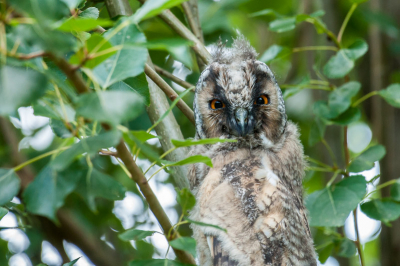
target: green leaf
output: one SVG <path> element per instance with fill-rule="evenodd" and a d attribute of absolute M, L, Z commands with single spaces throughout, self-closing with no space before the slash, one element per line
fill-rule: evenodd
<path fill-rule="evenodd" d="M 269 24 L 269 29 L 272 31 L 280 33 L 283 32 L 289 31 L 294 29 L 296 25 L 296 19 L 295 17 L 291 17 L 289 18 L 280 18 L 273 21 Z"/>
<path fill-rule="evenodd" d="M 56 212 L 64 203 L 65 198 L 74 190 L 78 182 L 82 176 L 82 172 L 71 167 L 63 172 L 57 172 L 48 166 L 42 170 L 28 186 L 23 193 L 23 197 L 26 207 L 29 212 L 47 217 L 55 222 L 56 218 Z"/>
<path fill-rule="evenodd" d="M 400 203 L 395 202 L 390 200 L 391 199 L 374 199 L 372 200 L 361 204 L 361 210 L 369 217 L 373 219 L 382 221 L 386 223 L 390 221 L 393 221 L 397 219 L 400 215 Z"/>
<path fill-rule="evenodd" d="M 102 42 L 102 44 L 99 49 L 98 47 L 97 53 L 98 53 L 102 52 L 111 48 L 113 46 L 107 40 L 106 42 L 104 37 L 96 33 L 95 33 L 91 35 L 91 36 L 85 43 L 86 47 L 81 48 L 81 49 L 69 59 L 70 63 L 78 65 L 84 60 L 85 60 L 86 54 L 92 52 L 97 45 Z M 91 69 L 95 68 L 97 66 L 110 57 L 116 53 L 116 51 L 112 51 L 99 56 L 97 56 L 87 61 L 84 65 L 84 67 Z"/>
<path fill-rule="evenodd" d="M 259 60 L 260 61 L 267 63 L 273 60 L 290 54 L 292 52 L 286 47 L 285 47 L 277 45 L 272 45 L 262 54 Z"/>
<path fill-rule="evenodd" d="M 396 84 L 392 84 L 385 89 L 380 91 L 379 90 L 379 95 L 385 99 L 386 101 L 386 102 L 395 107 L 400 108 L 400 84 L 398 83 L 394 83 Z"/>
<path fill-rule="evenodd" d="M 182 160 L 175 162 L 169 163 L 168 166 L 180 166 L 188 164 L 201 163 L 203 163 L 210 167 L 214 167 L 213 166 L 211 159 L 209 157 L 201 155 L 194 155 Z"/>
<path fill-rule="evenodd" d="M 337 117 L 333 119 L 329 120 L 332 122 L 336 124 L 343 125 L 348 125 L 354 122 L 357 122 L 361 117 L 361 112 L 359 108 L 349 108 L 348 110 Z"/>
<path fill-rule="evenodd" d="M 182 208 L 182 213 L 185 213 L 190 210 L 195 206 L 196 200 L 192 193 L 187 188 L 183 188 L 183 189 L 179 191 L 176 187 L 177 197 L 177 201 L 180 205 Z"/>
<path fill-rule="evenodd" d="M 187 1 L 185 0 L 148 0 L 136 12 L 132 17 L 133 22 L 137 23 L 145 19 L 156 16 L 164 10 L 175 6 L 181 4 L 181 3 Z"/>
<path fill-rule="evenodd" d="M 193 43 L 184 39 L 180 39 L 176 38 L 175 39 L 169 38 L 171 39 L 160 39 L 149 41 L 146 43 L 146 47 L 151 50 L 162 50 L 167 51 L 177 60 L 181 62 L 190 69 L 194 68 L 193 67 L 193 62 L 192 58 L 190 54 L 190 48 L 193 44 Z"/>
<path fill-rule="evenodd" d="M 253 17 L 254 17 L 266 15 L 280 16 L 277 12 L 272 9 L 266 9 L 256 12 L 252 13 L 248 16 Z"/>
<path fill-rule="evenodd" d="M 354 243 L 354 242 L 347 238 L 344 238 L 340 243 L 339 249 L 338 256 L 349 258 L 353 257 L 356 253 L 356 247 Z"/>
<path fill-rule="evenodd" d="M 320 119 L 316 118 L 311 126 L 310 132 L 308 141 L 310 146 L 314 146 L 317 143 L 323 139 L 325 132 L 326 126 L 324 122 Z"/>
<path fill-rule="evenodd" d="M 359 91 L 362 85 L 358 82 L 352 81 L 347 83 L 346 83 L 332 92 L 330 93 L 329 98 L 328 105 L 330 110 L 330 114 L 331 118 L 334 118 L 346 111 L 350 106 L 352 97 L 354 97 Z"/>
<path fill-rule="evenodd" d="M 52 130 L 55 135 L 61 138 L 69 138 L 73 136 L 72 134 L 64 124 L 64 122 L 60 120 L 56 119 L 51 119 L 49 124 Z"/>
<path fill-rule="evenodd" d="M 185 218 L 186 220 L 191 223 L 194 224 L 201 226 L 208 227 L 212 227 L 222 231 L 227 232 L 227 230 L 216 225 L 204 223 L 202 222 L 192 220 L 186 217 Z"/>
<path fill-rule="evenodd" d="M 115 146 L 119 143 L 122 134 L 118 131 L 108 131 L 108 132 L 95 136 L 82 139 L 77 143 L 73 145 L 68 149 L 57 156 L 50 164 L 55 170 L 60 171 L 64 169 L 70 165 L 74 161 L 75 157 L 84 153 L 88 153 L 88 155 L 92 155 L 97 153 L 100 149 L 105 148 L 109 148 Z"/>
<path fill-rule="evenodd" d="M 99 10 L 95 7 L 88 7 L 88 8 L 83 11 L 83 12 L 79 14 L 79 17 L 84 18 L 88 18 L 97 19 L 99 16 Z"/>
<path fill-rule="evenodd" d="M 366 182 L 364 176 L 360 175 L 355 176 L 351 176 L 331 186 L 315 192 L 308 196 L 306 200 L 306 205 L 310 215 L 310 226 L 322 226 L 326 227 L 335 226 L 342 226 L 351 211 L 357 207 L 357 206 L 363 198 L 366 192 Z"/>
<path fill-rule="evenodd" d="M 363 56 L 368 50 L 368 45 L 364 40 L 361 39 L 357 40 L 346 49 L 342 49 L 351 60 L 355 60 Z"/>
<path fill-rule="evenodd" d="M 130 229 L 118 235 L 119 238 L 124 241 L 129 241 L 133 240 L 137 241 L 138 240 L 142 240 L 147 237 L 152 235 L 157 232 L 155 231 L 149 231 L 134 229 Z"/>
<path fill-rule="evenodd" d="M 148 107 L 150 104 L 150 94 L 148 85 L 145 73 L 142 73 L 138 75 L 139 76 L 129 78 L 119 82 L 115 83 L 108 88 L 108 90 L 113 91 L 111 90 L 118 91 L 134 91 L 141 95 L 143 98 L 144 102 Z"/>
<path fill-rule="evenodd" d="M 72 31 L 88 31 L 94 29 L 99 26 L 110 26 L 114 23 L 112 21 L 104 19 L 86 18 L 71 18 L 69 19 L 64 21 L 58 28 L 58 30 L 63 31 L 69 32 Z"/>
<path fill-rule="evenodd" d="M 73 261 L 63 264 L 63 266 L 71 266 L 75 265 L 75 264 L 81 257 L 78 258 L 73 260 Z"/>
<path fill-rule="evenodd" d="M 191 264 L 186 264 L 175 261 L 170 260 L 166 259 L 151 259 L 149 260 L 135 260 L 130 262 L 129 265 L 130 266 L 188 266 Z"/>
<path fill-rule="evenodd" d="M 143 111 L 144 107 L 142 99 L 140 95 L 132 91 L 101 91 L 99 92 L 93 92 L 80 95 L 76 103 L 77 107 L 77 114 L 87 118 L 116 125 L 122 122 L 131 120 L 139 116 L 142 111 Z"/>
<path fill-rule="evenodd" d="M 318 259 L 321 263 L 325 263 L 327 259 L 331 256 L 333 248 L 334 248 L 334 243 L 332 242 L 323 248 L 317 250 L 318 254 Z"/>
<path fill-rule="evenodd" d="M 391 187 L 390 194 L 391 198 L 395 201 L 400 201 L 400 179 L 398 179 L 396 183 L 394 183 Z"/>
<path fill-rule="evenodd" d="M 374 162 L 380 160 L 384 157 L 386 153 L 386 148 L 382 145 L 376 145 L 369 148 L 365 151 L 363 152 L 353 160 L 351 162 L 348 168 L 349 171 L 354 173 L 361 172 L 367 170 L 368 170 L 374 167 Z"/>
<path fill-rule="evenodd" d="M 189 253 L 195 257 L 197 256 L 196 251 L 196 240 L 190 237 L 180 237 L 176 239 L 169 242 L 170 246 L 176 249 L 185 251 Z"/>
<path fill-rule="evenodd" d="M 8 212 L 8 210 L 2 207 L 0 207 L 0 221 Z"/>
<path fill-rule="evenodd" d="M 36 23 L 37 22 L 43 25 L 49 25 L 53 22 L 57 21 L 71 14 L 69 8 L 69 7 L 73 8 L 76 3 L 81 1 L 77 0 L 62 0 L 66 5 L 61 4 L 60 1 L 48 0 L 42 0 L 38 1 L 30 0 L 19 0 L 17 1 L 9 1 L 9 4 L 15 8 L 19 12 L 28 14 L 30 16 L 36 19 Z"/>
<path fill-rule="evenodd" d="M 131 134 L 135 137 L 141 142 L 144 142 L 148 140 L 156 138 L 161 138 L 158 136 L 156 136 L 152 134 L 148 133 L 145 131 L 130 131 L 130 135 Z"/>
<path fill-rule="evenodd" d="M 232 142 L 237 142 L 237 140 L 231 139 L 209 138 L 211 139 L 193 139 L 177 140 L 173 139 L 171 140 L 172 144 L 176 147 L 185 147 L 197 145 L 203 145 L 219 143 Z"/>
<path fill-rule="evenodd" d="M 119 200 L 123 199 L 126 189 L 123 185 L 116 181 L 110 176 L 106 174 L 101 172 L 95 168 L 89 169 L 87 173 L 80 181 L 78 185 L 76 190 L 84 199 L 88 205 L 91 210 L 95 212 L 96 210 L 95 198 L 99 197 L 104 198 L 110 200 Z"/>
<path fill-rule="evenodd" d="M 20 188 L 20 180 L 13 169 L 8 169 L 0 168 L 0 205 L 3 205 L 13 199 L 14 196 L 16 196 Z"/>
<path fill-rule="evenodd" d="M 328 78 L 335 79 L 344 77 L 346 75 L 353 69 L 354 65 L 354 61 L 351 59 L 349 57 L 344 49 L 342 49 L 338 51 L 336 55 L 332 56 L 323 68 L 323 72 Z"/>
<path fill-rule="evenodd" d="M 122 45 L 122 49 L 117 51 L 113 56 L 108 58 L 94 69 L 93 68 L 94 77 L 102 88 L 106 88 L 115 83 L 126 79 L 130 77 L 134 77 L 140 74 L 144 71 L 144 66 L 147 60 L 148 54 L 147 49 L 138 45 L 146 42 L 145 36 L 139 29 L 137 25 L 131 24 L 129 26 L 125 27 L 115 35 L 110 38 L 109 41 L 113 46 Z M 127 19 L 122 17 L 113 28 L 107 31 L 103 36 L 107 39 L 113 31 L 113 29 L 117 27 Z"/>
<path fill-rule="evenodd" d="M 42 74 L 31 69 L 7 66 L 2 66 L 0 69 L 0 115 L 13 115 L 19 107 L 32 105 L 32 103 L 43 95 L 48 87 L 48 82 L 46 77 Z"/>

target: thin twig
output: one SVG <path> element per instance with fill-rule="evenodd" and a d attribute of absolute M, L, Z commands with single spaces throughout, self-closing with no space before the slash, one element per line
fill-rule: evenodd
<path fill-rule="evenodd" d="M 349 174 L 347 170 L 347 168 L 349 164 L 350 160 L 350 156 L 348 146 L 348 142 L 347 135 L 348 127 L 346 126 L 344 126 L 344 138 L 343 142 L 344 148 L 345 161 L 346 171 L 346 176 L 350 175 Z"/>
<path fill-rule="evenodd" d="M 101 155 L 110 156 L 116 157 L 119 157 L 117 152 L 110 151 L 106 150 L 102 150 L 98 153 Z"/>
<path fill-rule="evenodd" d="M 148 77 L 159 87 L 162 89 L 168 98 L 173 101 L 174 100 L 179 96 L 151 67 L 147 64 L 145 66 L 145 72 Z M 190 108 L 182 99 L 178 101 L 177 106 L 188 119 L 194 124 L 195 124 L 194 115 L 193 111 Z"/>
<path fill-rule="evenodd" d="M 355 243 L 359 254 L 360 266 L 364 266 L 365 264 L 364 265 L 363 253 L 360 241 L 359 230 L 358 231 L 357 213 L 357 207 L 353 210 L 354 222 L 354 227 L 356 235 L 356 241 L 353 242 Z"/>
<path fill-rule="evenodd" d="M 157 73 L 162 75 L 176 83 L 181 86 L 187 89 L 192 88 L 193 93 L 195 89 L 194 90 L 195 86 L 194 85 L 177 77 L 171 73 L 166 70 L 165 70 L 158 66 L 154 65 L 155 70 Z"/>
<path fill-rule="evenodd" d="M 337 39 L 339 43 L 340 43 L 344 33 L 346 27 L 350 19 L 350 18 L 357 7 L 358 5 L 357 3 L 353 3 L 351 7 L 345 18 L 338 34 L 338 35 Z"/>

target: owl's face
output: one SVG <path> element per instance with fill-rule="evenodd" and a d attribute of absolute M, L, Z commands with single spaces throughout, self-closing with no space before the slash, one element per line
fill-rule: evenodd
<path fill-rule="evenodd" d="M 286 117 L 284 105 L 281 92 L 272 73 L 265 63 L 252 59 L 243 61 L 237 60 L 226 63 L 213 62 L 202 74 L 197 85 L 195 100 L 196 127 L 198 133 L 201 138 L 214 138 L 218 137 L 235 138 L 246 140 L 260 140 L 275 143 L 279 138 L 284 130 L 286 122 Z"/>

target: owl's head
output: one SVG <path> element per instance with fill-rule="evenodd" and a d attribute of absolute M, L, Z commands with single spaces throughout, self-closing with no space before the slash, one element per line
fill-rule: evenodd
<path fill-rule="evenodd" d="M 220 137 L 267 141 L 274 143 L 278 141 L 286 127 L 286 116 L 284 103 L 281 91 L 272 72 L 266 64 L 256 60 L 257 54 L 254 49 L 243 36 L 239 36 L 234 42 L 232 48 L 227 48 L 220 44 L 212 53 L 212 61 L 202 73 L 197 84 L 194 103 L 194 109 L 196 121 L 196 130 L 199 138 L 213 138 Z"/>

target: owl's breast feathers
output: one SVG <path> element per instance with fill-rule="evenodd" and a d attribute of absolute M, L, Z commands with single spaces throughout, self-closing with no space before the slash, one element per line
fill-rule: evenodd
<path fill-rule="evenodd" d="M 314 249 L 302 199 L 301 190 L 301 179 L 303 163 L 302 150 L 285 154 L 285 146 L 277 153 L 258 150 L 241 149 L 214 155 L 213 160 L 214 166 L 204 177 L 196 190 L 197 194 L 197 204 L 191 215 L 192 219 L 226 228 L 226 232 L 210 227 L 202 227 L 194 226 L 194 235 L 198 242 L 200 265 L 222 265 L 229 266 L 236 265 L 240 266 L 249 265 L 316 265 Z M 296 162 L 302 165 L 296 166 Z M 298 156 L 302 158 L 292 158 Z"/>

